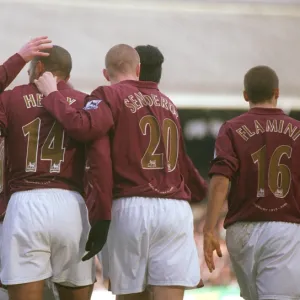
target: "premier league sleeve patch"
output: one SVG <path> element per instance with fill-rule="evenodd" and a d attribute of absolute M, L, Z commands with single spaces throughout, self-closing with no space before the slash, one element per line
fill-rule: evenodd
<path fill-rule="evenodd" d="M 88 102 L 84 108 L 86 110 L 92 110 L 97 109 L 99 105 L 102 101 L 103 100 L 92 100 Z"/>

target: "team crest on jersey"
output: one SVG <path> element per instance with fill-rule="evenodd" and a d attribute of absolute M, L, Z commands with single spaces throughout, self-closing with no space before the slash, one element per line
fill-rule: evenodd
<path fill-rule="evenodd" d="M 84 108 L 86 110 L 92 110 L 97 109 L 99 105 L 102 101 L 103 100 L 92 100 L 88 102 Z"/>

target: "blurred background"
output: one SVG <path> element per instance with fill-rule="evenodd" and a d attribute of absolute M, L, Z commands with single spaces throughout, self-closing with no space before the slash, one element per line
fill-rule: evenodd
<path fill-rule="evenodd" d="M 32 37 L 47 34 L 55 43 L 69 50 L 73 58 L 73 69 L 71 81 L 75 88 L 89 93 L 99 85 L 106 84 L 102 75 L 105 54 L 114 44 L 125 43 L 133 46 L 149 44 L 159 47 L 165 57 L 161 89 L 178 105 L 186 142 L 187 151 L 203 176 L 206 177 L 214 151 L 214 142 L 220 126 L 224 121 L 242 113 L 247 109 L 247 103 L 242 100 L 243 76 L 249 68 L 261 64 L 270 66 L 279 74 L 281 91 L 280 106 L 293 117 L 300 118 L 300 100 L 300 73 L 300 0 L 234 0 L 230 1 L 192 0 L 125 0 L 18 0 L 0 0 L 1 7 L 0 14 L 0 61 L 3 61 L 19 49 L 22 44 Z M 232 270 L 224 241 L 222 245 L 225 254 L 222 259 L 217 259 L 217 270 L 211 276 L 203 262 L 201 230 L 205 219 L 205 203 L 193 206 L 195 221 L 195 237 L 199 250 L 199 257 L 206 288 L 187 292 L 185 298 L 189 300 L 197 299 L 220 300 L 239 299 L 239 290 Z M 114 299 L 99 280 L 92 300 L 102 299 Z M 13 85 L 27 83 L 27 74 L 25 69 Z M 219 223 L 219 236 L 224 240 L 225 232 L 222 226 L 223 216 Z"/>

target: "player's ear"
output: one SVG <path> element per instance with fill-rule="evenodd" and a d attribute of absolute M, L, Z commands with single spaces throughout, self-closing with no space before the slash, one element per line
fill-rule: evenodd
<path fill-rule="evenodd" d="M 141 64 L 139 63 L 136 68 L 136 75 L 138 79 L 140 76 Z"/>
<path fill-rule="evenodd" d="M 107 69 L 103 69 L 103 75 L 107 81 L 110 81 L 110 79 Z"/>
<path fill-rule="evenodd" d="M 280 95 L 279 90 L 278 88 L 276 89 L 274 89 L 274 94 L 276 101 L 279 97 L 279 93 Z"/>
<path fill-rule="evenodd" d="M 40 61 L 38 61 L 36 65 L 35 70 L 36 78 L 38 78 L 45 72 L 45 68 L 43 63 Z"/>
<path fill-rule="evenodd" d="M 245 90 L 243 93 L 244 98 L 246 102 L 249 102 L 249 98 L 247 93 L 246 92 Z"/>

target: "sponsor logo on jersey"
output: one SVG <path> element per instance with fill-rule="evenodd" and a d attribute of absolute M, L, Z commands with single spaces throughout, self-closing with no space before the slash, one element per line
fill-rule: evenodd
<path fill-rule="evenodd" d="M 99 105 L 102 101 L 103 100 L 92 100 L 88 102 L 84 108 L 86 110 L 92 110 L 97 109 Z"/>

